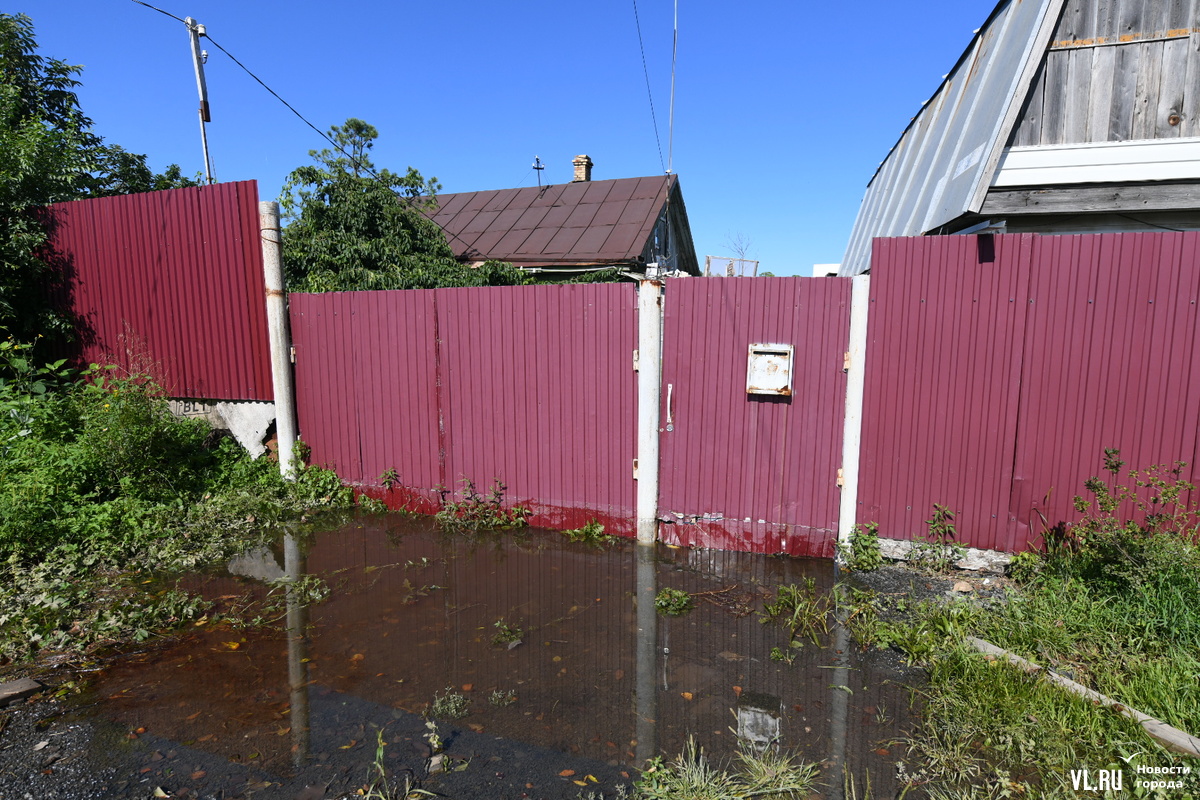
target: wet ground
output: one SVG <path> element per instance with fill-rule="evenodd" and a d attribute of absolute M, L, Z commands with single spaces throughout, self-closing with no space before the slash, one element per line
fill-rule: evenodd
<path fill-rule="evenodd" d="M 37 702 L 13 717 L 0 739 L 0 798 L 191 797 L 331 798 L 346 796 L 367 783 L 378 761 L 396 785 L 418 779 L 424 788 L 452 798 L 547 798 L 612 797 L 648 756 L 678 754 L 691 736 L 714 758 L 729 757 L 738 737 L 780 744 L 827 768 L 823 797 L 840 797 L 845 772 L 877 798 L 894 796 L 897 740 L 909 729 L 910 684 L 918 678 L 889 653 L 859 653 L 839 630 L 799 649 L 791 665 L 771 659 L 772 647 L 787 647 L 786 630 L 759 622 L 763 604 L 777 586 L 811 578 L 826 589 L 834 582 L 831 562 L 709 551 L 640 547 L 623 539 L 601 546 L 571 543 L 560 533 L 533 531 L 464 536 L 440 533 L 429 520 L 387 516 L 362 518 L 344 528 L 248 554 L 218 573 L 187 582 L 223 607 L 250 607 L 273 621 L 250 629 L 217 624 L 199 625 L 160 645 L 112 660 L 86 677 L 87 691 L 66 700 Z M 449 770 L 428 777 L 430 751 L 424 712 L 451 693 L 463 696 L 465 717 L 437 721 Z M 674 619 L 653 613 L 653 596 L 665 586 L 695 593 L 695 610 Z M 331 590 L 326 600 L 303 606 L 303 593 L 268 588 L 286 576 L 318 575 Z"/>

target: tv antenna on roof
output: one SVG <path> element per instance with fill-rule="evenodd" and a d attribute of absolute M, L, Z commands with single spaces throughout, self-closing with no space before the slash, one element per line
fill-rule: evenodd
<path fill-rule="evenodd" d="M 540 157 L 535 155 L 535 161 L 533 165 L 532 164 L 532 169 L 537 171 L 538 181 L 538 185 L 540 189 L 541 186 L 541 171 L 546 168 L 544 164 L 540 161 Z"/>

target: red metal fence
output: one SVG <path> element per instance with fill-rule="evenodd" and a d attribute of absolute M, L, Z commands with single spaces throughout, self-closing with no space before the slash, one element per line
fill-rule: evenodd
<path fill-rule="evenodd" d="M 632 358 L 636 337 L 635 295 L 632 285 L 595 285 L 492 288 L 290 295 L 292 326 L 297 355 L 296 380 L 300 431 L 316 462 L 333 467 L 346 482 L 369 486 L 395 484 L 390 500 L 424 512 L 436 508 L 439 486 L 456 495 L 466 478 L 485 494 L 494 479 L 506 484 L 505 501 L 532 507 L 532 523 L 552 527 L 578 527 L 596 517 L 613 533 L 633 533 L 636 396 Z"/>
<path fill-rule="evenodd" d="M 783 278 L 710 278 L 668 282 L 665 308 L 663 376 L 664 427 L 660 479 L 661 537 L 678 544 L 831 558 L 836 540 L 845 389 L 844 354 L 848 347 L 849 279 Z M 746 394 L 747 348 L 752 343 L 794 344 L 792 396 L 785 397 Z"/>
<path fill-rule="evenodd" d="M 227 400 L 272 400 L 256 183 L 250 181 L 63 203 L 50 207 L 54 222 L 53 247 L 67 269 L 67 288 L 58 299 L 60 307 L 78 319 L 79 338 L 74 355 L 83 363 L 106 363 L 153 375 L 171 396 Z"/>
<path fill-rule="evenodd" d="M 1192 359 L 1198 345 L 1197 302 L 1200 298 L 1200 233 L 1133 233 L 1077 236 L 932 237 L 876 241 L 872 268 L 858 522 L 877 521 L 883 536 L 905 539 L 922 532 L 935 502 L 956 510 L 960 535 L 972 546 L 1010 551 L 1026 549 L 1048 526 L 1077 519 L 1071 502 L 1089 476 L 1100 474 L 1103 448 L 1118 448 L 1129 467 L 1197 460 L 1200 360 Z"/>

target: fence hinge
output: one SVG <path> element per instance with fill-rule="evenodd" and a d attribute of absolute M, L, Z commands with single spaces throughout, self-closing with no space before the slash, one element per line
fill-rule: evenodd
<path fill-rule="evenodd" d="M 851 355 L 850 351 L 845 351 L 843 358 L 843 371 L 848 372 L 851 367 Z"/>
<path fill-rule="evenodd" d="M 839 488 L 844 486 L 844 471 L 842 468 L 838 468 L 837 473 L 836 484 Z"/>
<path fill-rule="evenodd" d="M 292 344 L 289 349 L 289 355 L 291 363 L 296 363 L 296 347 Z"/>
<path fill-rule="evenodd" d="M 636 372 L 640 370 L 640 351 L 637 349 L 633 349 L 633 371 Z"/>
<path fill-rule="evenodd" d="M 638 459 L 634 458 L 633 461 L 633 478 L 637 481 L 639 478 Z"/>

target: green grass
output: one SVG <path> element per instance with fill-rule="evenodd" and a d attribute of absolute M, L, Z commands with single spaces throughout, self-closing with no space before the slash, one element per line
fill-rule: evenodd
<path fill-rule="evenodd" d="M 934 798 L 1075 797 L 1071 770 L 1124 769 L 1127 796 L 1153 796 L 1136 788 L 1136 767 L 1200 766 L 1195 760 L 1168 752 L 1132 721 L 1007 663 L 989 660 L 963 643 L 963 636 L 974 635 L 1194 735 L 1200 732 L 1200 549 L 1196 545 L 1195 513 L 1182 504 L 1192 489 L 1178 480 L 1178 469 L 1127 473 L 1130 489 L 1122 484 L 1115 450 L 1105 454 L 1114 482 L 1087 481 L 1095 502 L 1076 499 L 1084 520 L 1049 537 L 1047 552 L 1021 557 L 1014 572 L 1021 584 L 1007 602 L 981 606 L 960 601 L 928 602 L 902 610 L 902 619 L 859 592 L 848 623 L 862 643 L 897 647 L 928 670 L 928 686 L 921 691 L 922 726 L 910 740 L 907 780 Z M 1188 775 L 1188 788 L 1169 796 L 1193 796 L 1200 788 L 1197 776 Z"/>

